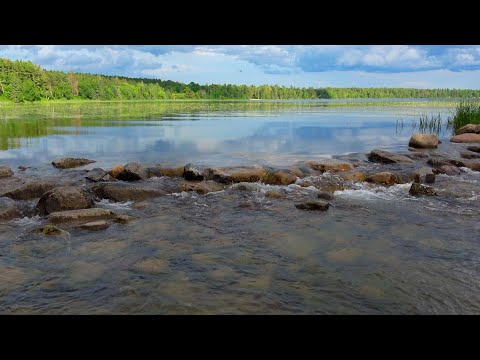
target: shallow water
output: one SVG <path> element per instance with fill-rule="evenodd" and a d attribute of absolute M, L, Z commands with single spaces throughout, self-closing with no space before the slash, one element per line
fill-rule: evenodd
<path fill-rule="evenodd" d="M 114 224 L 108 229 L 96 232 L 68 228 L 59 236 L 43 236 L 32 232 L 45 222 L 37 217 L 0 222 L 0 313 L 12 314 L 458 314 L 480 314 L 480 252 L 479 193 L 480 173 L 465 169 L 459 177 L 437 175 L 434 185 L 439 197 L 413 197 L 408 194 L 410 183 L 385 187 L 363 183 L 346 185 L 346 190 L 337 190 L 328 212 L 301 211 L 293 205 L 298 201 L 315 198 L 317 190 L 313 187 L 248 184 L 246 191 L 234 184 L 222 191 L 202 195 L 177 191 L 139 204 L 134 202 L 117 203 L 101 200 L 95 205 L 137 218 L 127 225 Z M 159 120 L 131 121 L 136 126 L 88 127 L 88 134 L 49 135 L 20 139 L 20 147 L 1 151 L 4 160 L 16 164 L 31 160 L 40 169 L 24 175 L 35 177 L 46 168 L 54 176 L 62 171 L 52 169 L 47 163 L 58 155 L 86 156 L 100 161 L 85 168 L 134 159 L 143 163 L 167 162 L 220 163 L 269 163 L 353 152 L 364 153 L 375 147 L 406 152 L 410 133 L 405 127 L 401 136 L 395 133 L 395 118 L 425 112 L 425 108 L 310 108 L 242 110 L 242 115 L 220 110 L 214 117 L 198 114 L 199 120 L 167 120 L 168 127 Z M 64 142 L 71 145 L 65 153 L 50 148 L 52 138 L 65 137 Z M 93 152 L 87 144 L 101 144 L 96 140 L 106 140 L 105 152 Z M 456 146 L 444 141 L 436 152 L 451 152 Z M 324 173 L 306 180 L 321 182 L 336 176 Z M 216 146 L 202 148 L 199 144 L 214 137 Z M 148 147 L 158 141 L 171 142 L 172 147 Z M 278 191 L 284 198 L 268 198 L 266 191 Z M 153 178 L 148 181 L 160 183 L 172 180 L 166 178 Z M 191 144 L 190 153 L 180 151 L 186 143 Z M 361 160 L 364 154 L 350 155 Z M 245 156 L 235 156 L 235 152 L 244 152 Z"/>

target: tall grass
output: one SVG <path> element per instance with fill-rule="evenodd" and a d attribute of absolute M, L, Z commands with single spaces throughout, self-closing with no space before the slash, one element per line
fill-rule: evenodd
<path fill-rule="evenodd" d="M 457 105 L 453 118 L 453 125 L 455 133 L 459 128 L 465 125 L 470 124 L 480 124 L 480 101 L 463 101 Z"/>

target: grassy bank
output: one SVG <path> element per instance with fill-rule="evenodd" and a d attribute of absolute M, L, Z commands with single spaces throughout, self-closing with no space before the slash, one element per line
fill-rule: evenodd
<path fill-rule="evenodd" d="M 480 124 L 480 101 L 474 101 L 476 102 L 469 101 L 471 102 L 462 102 L 457 105 L 453 118 L 453 122 L 455 131 L 459 129 L 459 128 L 468 124 Z"/>

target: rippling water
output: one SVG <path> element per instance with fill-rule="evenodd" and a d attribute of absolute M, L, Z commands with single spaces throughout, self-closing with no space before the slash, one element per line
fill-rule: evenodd
<path fill-rule="evenodd" d="M 221 191 L 204 195 L 176 192 L 143 202 L 112 203 L 104 199 L 95 205 L 138 218 L 127 225 L 117 224 L 96 233 L 72 228 L 59 236 L 47 237 L 32 233 L 45 221 L 37 216 L 0 223 L 0 312 L 11 314 L 55 314 L 59 313 L 104 314 L 421 314 L 480 313 L 480 270 L 479 173 L 465 170 L 459 177 L 437 176 L 434 186 L 440 196 L 425 198 L 410 197 L 408 183 L 387 188 L 370 184 L 353 184 L 334 193 L 335 199 L 327 212 L 304 212 L 292 206 L 295 201 L 315 198 L 317 190 L 313 187 L 248 184 L 247 191 L 234 184 Z M 200 110 L 180 107 L 164 112 L 147 107 L 145 117 L 119 111 L 118 118 L 93 109 L 77 127 L 69 114 L 79 109 L 63 110 L 64 118 L 52 120 L 49 108 L 16 115 L 2 109 L 5 120 L 0 120 L 2 146 L 0 162 L 17 166 L 35 164 L 34 177 L 45 170 L 57 174 L 48 163 L 56 157 L 72 155 L 93 158 L 99 161 L 89 168 L 136 160 L 141 162 L 183 165 L 187 162 L 210 164 L 278 163 L 354 152 L 359 160 L 374 147 L 405 152 L 411 131 L 406 125 L 400 135 L 395 128 L 398 117 L 409 121 L 424 112 L 447 114 L 448 107 L 325 107 L 309 104 L 288 107 L 263 105 L 253 108 Z M 22 121 L 36 124 L 31 132 L 7 130 L 9 126 L 21 128 Z M 447 140 L 437 149 L 440 153 L 452 146 Z M 268 190 L 282 194 L 278 199 L 265 196 Z M 152 182 L 172 181 L 165 178 L 153 178 Z M 327 174 L 309 180 L 321 181 Z M 440 137 L 449 139 L 447 130 Z"/>

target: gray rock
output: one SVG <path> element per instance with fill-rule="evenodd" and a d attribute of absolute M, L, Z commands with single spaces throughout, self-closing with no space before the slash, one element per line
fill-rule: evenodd
<path fill-rule="evenodd" d="M 437 195 L 437 194 L 432 187 L 431 187 L 416 183 L 412 183 L 412 185 L 409 191 L 409 194 L 413 196 L 424 195 L 429 196 L 433 196 Z"/>
<path fill-rule="evenodd" d="M 14 218 L 20 217 L 21 215 L 18 209 L 17 208 L 15 201 L 9 198 L 1 197 L 0 198 L 0 220 L 10 220 Z"/>
<path fill-rule="evenodd" d="M 443 165 L 438 168 L 434 168 L 433 171 L 436 174 L 444 174 L 450 176 L 454 176 L 459 175 L 461 174 L 461 170 L 457 167 L 452 165 Z"/>
<path fill-rule="evenodd" d="M 72 168 L 81 166 L 96 162 L 96 161 L 83 158 L 74 158 L 66 157 L 68 158 L 63 158 L 52 161 L 52 164 L 55 168 L 64 169 Z"/>
<path fill-rule="evenodd" d="M 126 165 L 123 170 L 117 175 L 117 179 L 119 180 L 128 181 L 134 181 L 146 179 L 148 178 L 148 173 L 147 168 L 136 162 L 131 162 Z"/>
<path fill-rule="evenodd" d="M 91 208 L 89 209 L 85 209 L 75 210 L 56 212 L 52 213 L 47 216 L 48 221 L 52 223 L 59 223 L 75 221 L 98 220 L 115 218 L 116 214 L 111 210 L 100 208 Z"/>
<path fill-rule="evenodd" d="M 317 192 L 317 197 L 320 199 L 332 201 L 330 200 L 334 200 L 334 198 L 333 194 L 327 192 L 321 191 L 318 194 Z"/>
<path fill-rule="evenodd" d="M 474 152 L 480 153 L 480 146 L 468 146 L 467 149 Z"/>
<path fill-rule="evenodd" d="M 3 195 L 15 200 L 28 200 L 38 198 L 47 192 L 55 187 L 55 184 L 51 182 L 37 181 L 32 181 L 25 184 L 19 188 L 8 192 Z"/>
<path fill-rule="evenodd" d="M 460 152 L 460 156 L 465 159 L 475 159 L 480 158 L 480 154 L 473 152 Z"/>
<path fill-rule="evenodd" d="M 0 178 L 5 178 L 10 177 L 14 175 L 13 171 L 7 166 L 0 166 Z"/>
<path fill-rule="evenodd" d="M 187 180 L 195 181 L 199 181 L 204 180 L 204 176 L 200 170 L 189 163 L 184 168 L 183 177 Z"/>
<path fill-rule="evenodd" d="M 399 179 L 397 175 L 390 172 L 380 172 L 367 177 L 366 182 L 371 182 L 376 184 L 387 185 L 393 185 L 399 183 Z"/>
<path fill-rule="evenodd" d="M 298 209 L 312 211 L 324 211 L 328 210 L 330 204 L 328 202 L 320 201 L 309 201 L 301 203 L 295 204 L 295 207 Z"/>
<path fill-rule="evenodd" d="M 115 223 L 124 224 L 126 224 L 135 219 L 134 217 L 127 215 L 117 215 L 115 219 L 114 220 Z"/>
<path fill-rule="evenodd" d="M 92 190 L 97 197 L 111 200 L 119 202 L 144 200 L 164 195 L 169 192 L 167 189 L 155 188 L 148 184 L 141 184 L 113 183 L 103 183 L 101 184 L 97 184 L 92 187 Z"/>
<path fill-rule="evenodd" d="M 103 230 L 109 227 L 110 225 L 110 223 L 104 220 L 99 220 L 101 221 L 90 222 L 77 226 L 77 228 L 80 228 L 86 230 L 94 231 Z"/>
<path fill-rule="evenodd" d="M 115 181 L 115 179 L 106 171 L 100 168 L 95 168 L 90 171 L 89 171 L 85 177 L 85 178 L 94 182 L 100 182 L 104 181 L 108 182 L 111 181 Z"/>
<path fill-rule="evenodd" d="M 413 160 L 405 156 L 385 151 L 377 149 L 373 149 L 368 156 L 369 161 L 373 162 L 389 164 L 390 163 L 413 163 Z"/>
<path fill-rule="evenodd" d="M 267 172 L 264 167 L 259 166 L 255 165 L 253 166 L 241 166 L 223 167 L 209 168 L 204 171 L 203 174 L 206 179 L 211 180 L 225 184 L 237 183 L 244 182 L 256 182 L 260 181 L 265 178 Z"/>
<path fill-rule="evenodd" d="M 41 216 L 55 212 L 68 210 L 85 209 L 93 207 L 94 204 L 92 195 L 87 192 L 84 188 L 72 186 L 63 186 L 51 190 L 42 195 L 37 204 L 37 208 Z"/>

